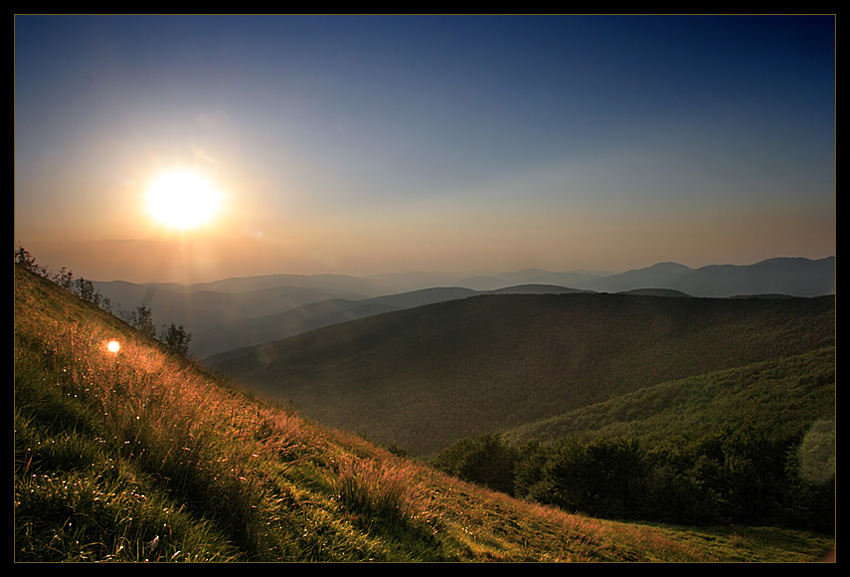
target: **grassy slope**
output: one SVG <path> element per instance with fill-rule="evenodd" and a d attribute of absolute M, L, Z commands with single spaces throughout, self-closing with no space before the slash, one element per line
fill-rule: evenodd
<path fill-rule="evenodd" d="M 568 436 L 590 441 L 600 438 L 633 437 L 651 444 L 693 440 L 724 428 L 751 426 L 772 438 L 789 437 L 806 431 L 816 423 L 835 420 L 835 347 L 828 347 L 799 355 L 755 363 L 746 366 L 664 383 L 583 408 L 549 419 L 523 425 L 505 433 L 505 438 L 517 443 L 532 441 L 545 442 Z"/>
<path fill-rule="evenodd" d="M 363 433 L 384 442 L 396 442 L 418 456 L 433 454 L 458 439 L 549 418 L 663 382 L 797 354 L 834 344 L 834 296 L 814 299 L 714 299 L 664 298 L 636 295 L 578 294 L 483 296 L 389 313 L 321 329 L 274 343 L 215 356 L 207 360 L 212 367 L 278 399 L 290 401 L 306 415 L 333 426 Z"/>
<path fill-rule="evenodd" d="M 15 561 L 107 560 L 126 561 L 362 560 L 659 561 L 797 561 L 818 559 L 833 541 L 815 535 L 761 528 L 720 531 L 694 531 L 602 521 L 527 504 L 456 481 L 348 435 L 315 426 L 296 415 L 249 399 L 185 360 L 169 356 L 155 343 L 141 339 L 128 327 L 41 279 L 15 268 Z M 124 348 L 116 357 L 104 352 L 108 338 L 119 338 Z"/>

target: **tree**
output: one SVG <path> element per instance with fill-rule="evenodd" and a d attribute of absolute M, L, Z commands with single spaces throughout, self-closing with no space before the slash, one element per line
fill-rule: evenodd
<path fill-rule="evenodd" d="M 156 338 L 156 329 L 152 317 L 152 310 L 141 304 L 132 314 L 132 325 L 142 333 L 152 338 Z"/>
<path fill-rule="evenodd" d="M 75 280 L 74 283 L 76 286 L 78 295 L 84 302 L 94 302 L 95 298 L 95 290 L 92 282 L 81 277 Z"/>
<path fill-rule="evenodd" d="M 64 267 L 57 273 L 51 275 L 48 268 L 37 265 L 34 256 L 19 245 L 15 250 L 15 263 L 20 266 L 52 282 L 64 290 L 76 295 L 82 300 L 93 304 L 111 313 L 111 304 L 108 298 L 104 297 L 91 281 L 83 278 L 74 279 L 72 272 Z"/>
<path fill-rule="evenodd" d="M 65 290 L 69 292 L 73 292 L 73 276 L 72 272 L 64 267 L 63 266 L 59 273 L 56 273 L 51 279 L 53 282 Z"/>
<path fill-rule="evenodd" d="M 544 500 L 570 511 L 580 511 L 590 515 L 611 518 L 635 518 L 641 515 L 646 497 L 647 479 L 644 452 L 634 439 L 600 440 L 587 445 L 566 437 L 555 444 L 543 469 L 543 475 L 549 485 L 549 491 Z"/>
<path fill-rule="evenodd" d="M 29 252 L 19 245 L 15 251 L 15 263 L 29 270 L 35 271 L 36 266 L 35 259 Z"/>
<path fill-rule="evenodd" d="M 36 259 L 29 252 L 19 245 L 15 250 L 15 263 L 40 276 L 45 277 L 47 273 L 46 269 L 36 264 Z"/>
<path fill-rule="evenodd" d="M 168 327 L 163 329 L 160 340 L 164 343 L 169 350 L 177 354 L 184 356 L 188 353 L 188 348 L 192 335 L 186 331 L 182 325 L 177 326 L 172 322 Z"/>

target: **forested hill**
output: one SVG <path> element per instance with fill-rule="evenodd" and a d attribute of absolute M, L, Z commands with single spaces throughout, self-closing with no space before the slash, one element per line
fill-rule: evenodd
<path fill-rule="evenodd" d="M 389 313 L 320 329 L 276 342 L 211 357 L 208 365 L 262 392 L 292 403 L 299 411 L 326 424 L 366 434 L 384 442 L 395 442 L 417 455 L 433 454 L 456 440 L 543 419 L 659 383 L 835 345 L 835 297 L 768 299 L 669 298 L 619 294 L 567 294 L 563 295 L 501 295 L 481 296 Z"/>

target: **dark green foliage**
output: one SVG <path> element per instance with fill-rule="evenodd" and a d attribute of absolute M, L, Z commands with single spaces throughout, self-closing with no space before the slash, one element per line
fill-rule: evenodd
<path fill-rule="evenodd" d="M 608 441 L 585 445 L 571 442 L 567 440 L 559 443 L 552 448 L 545 464 L 543 478 L 547 485 L 544 501 L 572 511 L 582 511 L 595 516 L 611 518 L 632 518 L 635 511 L 641 511 L 646 490 L 646 472 L 647 464 L 642 451 L 634 441 Z"/>
<path fill-rule="evenodd" d="M 495 490 L 511 494 L 514 490 L 514 466 L 520 454 L 511 446 L 503 442 L 499 435 L 485 434 L 475 439 L 459 441 L 438 455 L 431 463 L 434 467 L 464 480 L 480 484 Z"/>
<path fill-rule="evenodd" d="M 798 455 L 801 441 L 800 436 L 770 440 L 761 432 L 752 428 L 725 429 L 687 444 L 672 444 L 646 451 L 635 439 L 602 440 L 583 442 L 568 438 L 543 446 L 535 442 L 516 449 L 493 435 L 458 442 L 435 458 L 432 464 L 450 474 L 528 499 L 597 517 L 694 525 L 736 524 L 790 526 L 829 533 L 833 531 L 835 473 L 816 482 L 806 479 L 800 472 Z"/>
<path fill-rule="evenodd" d="M 782 525 L 831 533 L 834 525 L 835 433 L 833 416 L 835 409 L 835 348 L 829 347 L 799 355 L 666 383 L 607 401 L 501 436 L 499 450 L 514 456 L 501 472 L 502 476 L 514 475 L 514 489 L 500 488 L 516 496 L 598 516 L 691 525 L 726 524 L 730 523 Z M 444 470 L 468 480 L 486 483 L 483 475 L 464 465 L 484 443 L 467 440 L 456 443 L 433 461 Z M 487 476 L 497 478 L 496 459 L 490 460 Z"/>
<path fill-rule="evenodd" d="M 519 446 L 532 440 L 547 443 L 568 436 L 585 441 L 624 436 L 635 436 L 641 443 L 653 446 L 679 439 L 689 442 L 715 433 L 721 428 L 751 427 L 762 431 L 770 438 L 782 438 L 802 434 L 807 426 L 835 412 L 835 347 L 827 347 L 802 354 L 665 383 L 560 415 L 554 418 L 528 424 L 505 432 L 504 438 Z"/>

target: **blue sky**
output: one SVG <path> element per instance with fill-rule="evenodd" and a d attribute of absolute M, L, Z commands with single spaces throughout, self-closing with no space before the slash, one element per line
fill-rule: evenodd
<path fill-rule="evenodd" d="M 831 16 L 675 17 L 671 16 L 267 17 L 128 17 L 16 16 L 15 21 L 15 239 L 45 264 L 97 280 L 196 281 L 255 274 L 332 272 L 362 274 L 414 270 L 484 273 L 527 268 L 625 270 L 671 260 L 693 267 L 723 263 L 746 264 L 777 256 L 824 257 L 835 253 L 835 19 Z M 208 227 L 185 233 L 162 230 L 145 214 L 144 197 L 151 180 L 163 171 L 180 168 L 202 171 L 227 198 L 224 209 Z"/>

